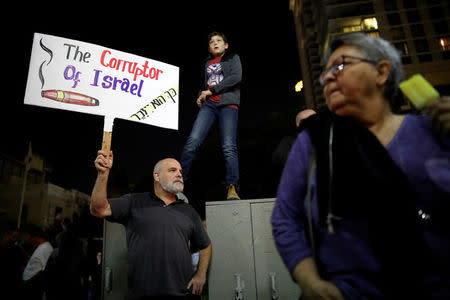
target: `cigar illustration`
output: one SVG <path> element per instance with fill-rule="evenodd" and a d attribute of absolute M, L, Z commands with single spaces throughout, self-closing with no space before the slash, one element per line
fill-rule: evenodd
<path fill-rule="evenodd" d="M 81 105 L 88 106 L 99 106 L 99 100 L 89 96 L 82 94 L 74 92 L 65 91 L 59 90 L 48 90 L 44 91 L 41 91 L 41 96 L 49 99 L 65 103 Z"/>

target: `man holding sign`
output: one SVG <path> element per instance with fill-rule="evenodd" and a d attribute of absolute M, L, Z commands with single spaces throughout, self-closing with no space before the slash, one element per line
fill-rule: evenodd
<path fill-rule="evenodd" d="M 189 299 L 189 289 L 195 294 L 201 294 L 206 278 L 207 269 L 210 261 L 212 248 L 210 240 L 196 211 L 188 204 L 177 198 L 176 194 L 183 191 L 182 169 L 179 163 L 174 159 L 169 158 L 159 161 L 155 166 L 153 174 L 154 180 L 154 192 L 129 194 L 113 199 L 107 199 L 107 182 L 113 159 L 111 151 L 108 160 L 105 151 L 99 151 L 95 163 L 98 172 L 98 176 L 92 192 L 90 208 L 92 215 L 123 224 L 126 228 L 129 267 L 128 280 L 129 293 L 127 299 L 148 299 L 153 296 L 157 299 Z M 194 275 L 190 251 L 195 253 L 195 249 L 200 249 L 200 256 L 197 271 Z"/>

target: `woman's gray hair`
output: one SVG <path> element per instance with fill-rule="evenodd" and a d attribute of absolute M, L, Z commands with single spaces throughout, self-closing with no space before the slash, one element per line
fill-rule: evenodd
<path fill-rule="evenodd" d="M 389 42 L 381 38 L 372 37 L 361 32 L 355 32 L 342 35 L 336 36 L 331 40 L 330 45 L 325 55 L 325 61 L 327 61 L 333 52 L 340 47 L 344 45 L 354 46 L 362 52 L 366 59 L 373 61 L 377 63 L 383 60 L 387 60 L 391 66 L 390 74 L 385 85 L 385 97 L 389 102 L 392 110 L 397 109 L 399 104 L 397 95 L 399 83 L 403 80 L 404 75 L 400 52 Z"/>

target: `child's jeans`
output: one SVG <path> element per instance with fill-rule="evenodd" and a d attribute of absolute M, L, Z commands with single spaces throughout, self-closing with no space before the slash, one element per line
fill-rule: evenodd
<path fill-rule="evenodd" d="M 221 141 L 226 167 L 226 183 L 238 186 L 239 174 L 238 157 L 236 140 L 238 120 L 238 109 L 226 106 L 219 107 L 217 103 L 207 100 L 200 109 L 190 134 L 185 145 L 181 156 L 180 163 L 183 169 L 183 179 L 187 179 L 192 162 L 195 157 L 197 151 L 204 141 L 214 123 L 218 120 Z"/>

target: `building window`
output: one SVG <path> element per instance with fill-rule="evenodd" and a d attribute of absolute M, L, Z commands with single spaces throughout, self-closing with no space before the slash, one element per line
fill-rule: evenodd
<path fill-rule="evenodd" d="M 399 27 L 395 28 L 391 28 L 390 31 L 391 35 L 393 40 L 400 40 L 405 39 L 405 33 L 403 29 L 403 27 Z"/>
<path fill-rule="evenodd" d="M 374 17 L 370 18 L 366 18 L 362 20 L 362 26 L 361 26 L 363 30 L 368 31 L 378 30 L 378 23 L 376 18 Z"/>
<path fill-rule="evenodd" d="M 417 7 L 417 3 L 416 0 L 403 0 L 402 3 L 403 1 L 402 5 L 403 3 L 403 8 L 415 8 Z"/>
<path fill-rule="evenodd" d="M 411 64 L 412 62 L 412 60 L 410 56 L 406 56 L 408 57 L 402 57 L 402 63 L 405 64 Z"/>
<path fill-rule="evenodd" d="M 410 25 L 410 27 L 411 33 L 413 37 L 420 37 L 425 36 L 424 27 L 424 25 L 422 24 L 412 24 L 414 25 Z"/>
<path fill-rule="evenodd" d="M 349 26 L 346 26 L 342 27 L 342 32 L 346 33 L 351 32 L 357 32 L 361 31 L 361 26 L 359 25 L 353 25 Z"/>
<path fill-rule="evenodd" d="M 450 50 L 450 37 L 441 37 L 443 38 L 439 38 L 439 46 L 442 51 L 445 51 Z"/>
<path fill-rule="evenodd" d="M 433 25 L 434 29 L 436 34 L 448 34 L 449 30 L 449 24 L 448 22 L 444 20 L 445 21 L 434 22 Z"/>
<path fill-rule="evenodd" d="M 400 51 L 403 56 L 408 55 L 409 55 L 409 51 L 408 46 L 406 42 L 402 42 L 398 43 L 394 43 L 395 48 Z"/>
<path fill-rule="evenodd" d="M 400 15 L 397 13 L 391 13 L 393 14 L 389 14 L 387 15 L 388 23 L 391 25 L 398 25 L 402 23 L 401 20 Z"/>
<path fill-rule="evenodd" d="M 327 4 L 332 5 L 338 4 L 342 4 L 351 3 L 355 1 L 353 0 L 329 0 Z"/>
<path fill-rule="evenodd" d="M 419 40 L 414 40 L 414 42 L 417 54 L 418 53 L 423 52 L 427 52 L 429 51 L 429 47 L 428 43 L 426 39 L 417 39 Z"/>
<path fill-rule="evenodd" d="M 407 19 L 409 23 L 420 22 L 421 20 L 421 18 L 418 10 L 413 10 L 411 11 L 407 11 L 406 13 Z"/>
<path fill-rule="evenodd" d="M 384 0 L 384 6 L 386 11 L 389 11 L 398 10 L 397 3 L 395 0 L 394 1 L 392 0 Z"/>
<path fill-rule="evenodd" d="M 423 55 L 418 55 L 418 58 L 419 62 L 427 62 L 432 61 L 432 55 L 430 54 L 421 54 Z"/>
<path fill-rule="evenodd" d="M 345 18 L 358 16 L 365 15 L 371 15 L 375 13 L 374 6 L 373 8 L 373 3 L 366 1 L 357 1 L 358 4 L 352 3 L 356 1 L 349 1 L 350 5 L 340 5 L 335 7 L 331 10 L 328 11 L 328 18 L 331 19 Z M 327 5 L 332 5 L 332 3 L 327 2 Z"/>
<path fill-rule="evenodd" d="M 430 9 L 429 7 L 429 12 L 431 20 L 432 19 L 440 19 L 444 18 L 444 11 L 442 7 L 431 7 Z"/>

